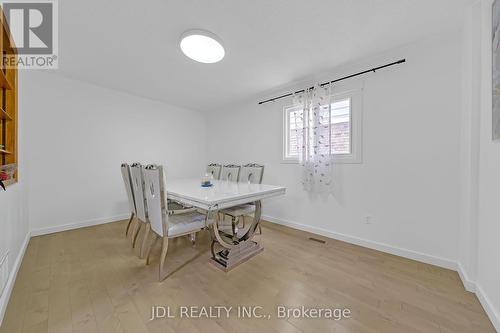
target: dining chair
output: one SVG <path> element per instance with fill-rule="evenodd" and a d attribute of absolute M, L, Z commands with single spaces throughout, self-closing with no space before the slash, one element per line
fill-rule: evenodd
<path fill-rule="evenodd" d="M 231 219 L 231 223 L 233 236 L 237 235 L 237 227 L 241 217 L 243 224 L 243 229 L 245 226 L 245 216 L 254 214 L 255 210 L 255 206 L 253 203 L 249 203 L 225 209 L 220 212 L 225 216 L 229 216 Z M 250 163 L 243 166 L 240 171 L 238 179 L 238 183 L 261 184 L 262 182 L 264 170 L 264 166 L 254 163 Z M 262 235 L 262 230 L 259 222 L 259 231 Z"/>
<path fill-rule="evenodd" d="M 146 232 L 148 229 L 148 221 L 147 208 L 145 199 L 144 194 L 144 182 L 142 169 L 142 165 L 139 163 L 133 163 L 130 168 L 131 172 L 132 187 L 133 193 L 135 199 L 136 215 L 136 223 L 135 223 L 131 233 L 132 239 L 132 247 L 135 248 L 136 242 L 142 225 L 146 225 Z"/>
<path fill-rule="evenodd" d="M 126 163 L 122 163 L 121 166 L 121 171 L 126 191 L 128 201 L 129 209 L 131 213 L 129 220 L 126 227 L 125 236 L 128 236 L 129 229 L 132 222 L 136 213 L 135 201 L 132 187 L 132 183 L 130 169 L 130 165 Z"/>
<path fill-rule="evenodd" d="M 241 166 L 237 165 L 229 164 L 228 165 L 224 165 L 221 172 L 220 180 L 237 182 L 238 179 Z"/>
<path fill-rule="evenodd" d="M 264 171 L 264 167 L 265 166 L 254 163 L 250 163 L 245 165 L 241 168 L 240 173 L 238 178 L 238 182 L 257 184 L 261 184 L 262 182 L 263 175 Z"/>
<path fill-rule="evenodd" d="M 207 165 L 206 171 L 208 174 L 212 174 L 213 178 L 217 180 L 220 179 L 221 173 L 222 165 L 216 163 L 212 163 Z"/>
<path fill-rule="evenodd" d="M 131 168 L 132 187 L 136 205 L 136 218 L 137 222 L 134 226 L 132 234 L 132 247 L 135 248 L 141 227 L 144 226 L 145 228 L 139 253 L 139 257 L 143 258 L 145 254 L 147 243 L 151 229 L 149 218 L 149 212 L 144 193 L 145 189 L 143 166 L 139 163 L 134 163 Z M 189 213 L 195 211 L 195 208 L 191 207 L 187 207 L 174 201 L 166 200 L 168 213 L 172 215 L 183 214 Z M 191 240 L 194 244 L 196 236 L 192 235 Z"/>
<path fill-rule="evenodd" d="M 157 240 L 161 239 L 162 243 L 162 247 L 159 266 L 159 280 L 161 281 L 166 277 L 164 273 L 165 260 L 168 249 L 168 239 L 192 234 L 207 228 L 212 222 L 212 220 L 206 220 L 206 216 L 195 211 L 184 214 L 173 215 L 165 208 L 166 198 L 165 179 L 164 181 L 163 167 L 158 165 L 149 165 L 143 169 L 145 184 L 145 196 L 149 214 L 148 218 L 153 232 L 154 238 L 147 250 L 146 257 L 146 263 L 149 264 L 151 250 Z"/>

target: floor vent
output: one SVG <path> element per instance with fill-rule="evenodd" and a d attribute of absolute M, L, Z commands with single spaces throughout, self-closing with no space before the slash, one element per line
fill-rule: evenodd
<path fill-rule="evenodd" d="M 309 237 L 309 240 L 323 244 L 326 244 L 326 241 L 319 239 L 311 237 Z"/>
<path fill-rule="evenodd" d="M 1 296 L 6 285 L 9 277 L 9 269 L 8 256 L 8 252 L 4 257 L 0 259 L 0 296 Z"/>

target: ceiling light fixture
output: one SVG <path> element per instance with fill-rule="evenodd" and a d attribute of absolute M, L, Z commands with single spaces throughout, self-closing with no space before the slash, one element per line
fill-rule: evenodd
<path fill-rule="evenodd" d="M 186 32 L 181 36 L 180 43 L 180 47 L 183 53 L 188 57 L 196 61 L 203 63 L 215 63 L 223 59 L 225 54 L 225 51 L 219 38 L 214 34 L 207 31 L 199 30 L 191 30 Z"/>

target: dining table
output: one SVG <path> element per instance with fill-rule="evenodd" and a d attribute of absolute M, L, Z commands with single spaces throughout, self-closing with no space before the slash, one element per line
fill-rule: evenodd
<path fill-rule="evenodd" d="M 193 207 L 204 211 L 209 219 L 213 219 L 211 230 L 212 241 L 211 248 L 211 263 L 226 272 L 246 261 L 264 250 L 262 244 L 253 238 L 261 220 L 262 208 L 262 200 L 285 195 L 286 187 L 264 184 L 259 184 L 244 182 L 235 182 L 223 180 L 211 180 L 211 186 L 202 186 L 200 179 L 194 178 L 168 180 L 166 184 L 167 198 L 187 206 Z M 235 235 L 220 227 L 220 215 L 224 209 L 251 204 L 255 206 L 252 223 L 242 232 Z M 223 249 L 216 250 L 217 245 Z"/>

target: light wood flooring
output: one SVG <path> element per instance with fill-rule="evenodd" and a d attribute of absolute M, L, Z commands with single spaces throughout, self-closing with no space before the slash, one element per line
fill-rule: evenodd
<path fill-rule="evenodd" d="M 124 237 L 125 221 L 103 225 L 31 238 L 21 266 L 0 332 L 100 332 L 104 333 L 123 332 L 312 332 L 495 332 L 491 324 L 474 294 L 465 291 L 456 272 L 353 245 L 266 223 L 263 228 L 263 236 L 256 236 L 264 245 L 265 251 L 227 274 L 209 265 L 209 232 L 199 233 L 196 247 L 192 246 L 186 237 L 170 241 L 167 265 L 170 275 L 164 282 L 158 282 L 158 268 L 159 246 L 153 250 L 151 265 L 147 266 L 130 247 L 130 241 Z M 228 319 L 159 319 L 150 321 L 152 305 L 170 306 L 174 311 L 180 306 L 212 305 L 239 306 L 262 306 L 265 312 L 273 314 L 271 319 L 239 319 L 234 314 Z M 276 305 L 318 307 L 350 308 L 352 318 L 338 321 L 326 319 L 276 319 Z M 326 240 L 326 245 L 309 240 L 311 236 Z"/>

